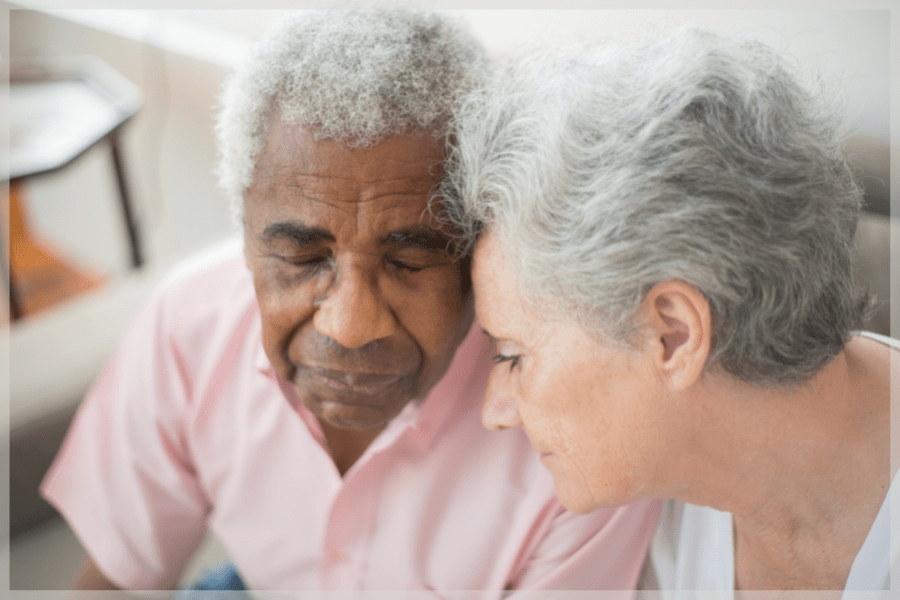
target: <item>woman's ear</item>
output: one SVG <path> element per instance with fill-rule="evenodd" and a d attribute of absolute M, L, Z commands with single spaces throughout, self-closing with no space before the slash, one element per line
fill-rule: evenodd
<path fill-rule="evenodd" d="M 712 337 L 710 309 L 707 300 L 695 287 L 680 280 L 671 280 L 654 285 L 644 299 L 641 309 L 645 331 L 650 338 L 651 354 L 659 373 L 663 375 L 677 391 L 686 389 L 699 379 L 703 372 L 711 347 Z"/>

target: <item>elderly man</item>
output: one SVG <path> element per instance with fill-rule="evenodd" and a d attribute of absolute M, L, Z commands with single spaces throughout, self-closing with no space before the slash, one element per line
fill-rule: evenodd
<path fill-rule="evenodd" d="M 579 516 L 566 512 L 554 496 L 552 482 L 520 433 L 490 434 L 480 426 L 479 403 L 491 365 L 484 335 L 474 326 L 467 258 L 458 256 L 427 207 L 442 172 L 446 124 L 452 104 L 479 80 L 485 61 L 476 43 L 453 21 L 437 14 L 399 11 L 325 12 L 294 18 L 269 35 L 227 85 L 217 132 L 222 152 L 221 178 L 244 224 L 245 249 L 166 285 L 129 331 L 112 362 L 86 400 L 42 489 L 82 539 L 90 556 L 77 584 L 82 588 L 170 589 L 208 527 L 219 536 L 249 587 L 256 589 L 486 590 L 484 598 L 496 598 L 514 589 L 630 588 L 635 584 L 658 508 L 649 502 Z"/>

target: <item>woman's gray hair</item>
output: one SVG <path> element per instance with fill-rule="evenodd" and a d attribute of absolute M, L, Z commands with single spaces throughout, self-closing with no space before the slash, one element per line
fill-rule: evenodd
<path fill-rule="evenodd" d="M 270 114 L 276 106 L 281 110 L 283 121 L 308 126 L 318 139 L 332 138 L 352 146 L 372 146 L 391 134 L 430 132 L 437 136 L 444 135 L 453 104 L 463 94 L 482 82 L 487 60 L 483 48 L 460 21 L 444 14 L 429 11 L 356 9 L 311 11 L 294 16 L 276 26 L 256 45 L 242 65 L 227 79 L 220 101 L 221 106 L 215 130 L 220 154 L 218 170 L 219 183 L 229 197 L 236 220 L 241 222 L 243 193 L 251 182 L 257 156 L 264 146 Z"/>
<path fill-rule="evenodd" d="M 767 386 L 792 385 L 808 379 L 840 351 L 870 306 L 868 294 L 852 285 L 852 253 L 862 194 L 842 153 L 839 113 L 832 103 L 806 92 L 782 59 L 766 45 L 694 29 L 684 29 L 636 42 L 563 52 L 533 52 L 508 66 L 488 87 L 466 99 L 451 133 L 458 138 L 443 191 L 443 216 L 460 229 L 462 246 L 471 248 L 481 228 L 489 225 L 514 252 L 524 296 L 577 323 L 601 340 L 625 346 L 635 343 L 636 311 L 647 292 L 658 282 L 677 279 L 695 286 L 708 300 L 713 317 L 713 347 L 709 362 L 744 382 Z"/>

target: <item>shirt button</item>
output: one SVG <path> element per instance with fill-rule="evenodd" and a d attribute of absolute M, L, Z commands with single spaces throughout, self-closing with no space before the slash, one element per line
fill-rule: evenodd
<path fill-rule="evenodd" d="M 343 563 L 349 561 L 349 556 L 345 552 L 339 551 L 333 551 L 331 558 L 332 562 L 337 563 Z"/>

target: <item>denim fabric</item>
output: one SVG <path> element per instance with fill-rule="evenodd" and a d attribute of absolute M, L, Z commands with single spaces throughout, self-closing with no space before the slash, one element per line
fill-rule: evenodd
<path fill-rule="evenodd" d="M 230 561 L 224 561 L 207 569 L 191 588 L 178 592 L 175 596 L 176 600 L 249 600 L 250 596 L 245 592 L 246 587 L 235 567 Z"/>

